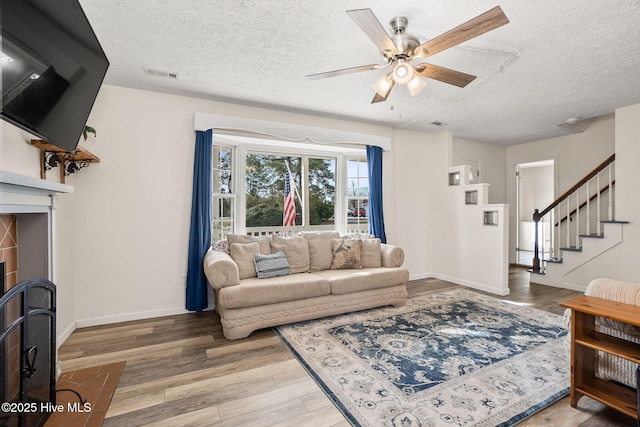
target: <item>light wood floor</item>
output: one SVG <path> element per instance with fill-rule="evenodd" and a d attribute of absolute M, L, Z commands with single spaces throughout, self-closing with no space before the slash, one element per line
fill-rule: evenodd
<path fill-rule="evenodd" d="M 59 357 L 64 371 L 121 361 L 127 361 L 105 420 L 104 426 L 306 426 L 346 426 L 350 425 L 301 366 L 271 329 L 257 331 L 245 340 L 228 341 L 223 337 L 218 317 L 215 311 L 164 317 L 81 329 L 76 330 L 59 349 Z M 578 409 L 571 408 L 566 398 L 520 424 L 524 426 L 576 426 L 580 425 L 615 426 L 635 425 L 633 421 L 614 412 L 587 398 L 582 398 Z M 511 294 L 503 299 L 529 304 L 557 314 L 564 313 L 558 303 L 580 293 L 530 283 L 526 270 L 512 267 L 509 278 Z M 409 297 L 460 286 L 434 279 L 408 282 Z"/>

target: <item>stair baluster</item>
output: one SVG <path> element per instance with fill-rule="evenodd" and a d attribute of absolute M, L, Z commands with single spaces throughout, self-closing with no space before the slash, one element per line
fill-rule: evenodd
<path fill-rule="evenodd" d="M 587 195 L 586 202 L 586 215 L 585 230 L 585 234 L 589 235 L 591 232 L 590 210 L 590 199 L 589 195 L 591 194 L 590 191 L 590 181 L 586 181 L 586 191 Z"/>
<path fill-rule="evenodd" d="M 569 205 L 571 204 L 571 199 L 567 198 L 567 220 L 565 223 L 565 227 L 567 227 L 567 243 L 564 248 L 570 248 L 571 246 L 571 209 Z"/>
<path fill-rule="evenodd" d="M 597 232 L 596 234 L 600 236 L 602 235 L 601 218 L 601 204 L 600 193 L 598 190 L 597 197 L 597 220 L 596 222 Z M 598 174 L 597 177 L 597 187 L 600 188 L 600 174 Z M 611 196 L 609 196 L 609 199 L 611 199 Z"/>
<path fill-rule="evenodd" d="M 608 207 L 608 216 L 609 220 L 615 220 L 613 212 L 613 207 L 612 203 L 613 197 L 613 192 L 609 192 Z M 611 189 L 612 187 L 612 170 L 613 164 L 609 164 L 608 171 L 608 188 Z"/>
<path fill-rule="evenodd" d="M 580 203 L 579 192 L 580 194 L 579 188 L 575 191 L 576 197 L 576 218 L 575 225 L 576 229 L 575 230 L 575 242 L 576 240 L 575 248 L 578 249 L 581 247 L 580 230 Z"/>

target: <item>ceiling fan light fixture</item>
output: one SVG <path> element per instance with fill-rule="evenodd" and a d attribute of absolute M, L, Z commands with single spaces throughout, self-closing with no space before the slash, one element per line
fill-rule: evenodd
<path fill-rule="evenodd" d="M 407 83 L 407 88 L 408 88 L 411 95 L 412 96 L 414 96 L 419 93 L 426 87 L 427 83 L 421 78 L 417 75 L 413 75 L 415 76 Z"/>
<path fill-rule="evenodd" d="M 414 71 L 413 67 L 409 64 L 404 62 L 401 62 L 395 66 L 393 70 L 393 77 L 396 82 L 402 84 L 406 84 L 410 82 L 414 76 Z"/>
<path fill-rule="evenodd" d="M 382 97 L 386 98 L 393 86 L 393 81 L 388 74 L 383 76 L 375 82 L 372 86 L 375 91 Z"/>

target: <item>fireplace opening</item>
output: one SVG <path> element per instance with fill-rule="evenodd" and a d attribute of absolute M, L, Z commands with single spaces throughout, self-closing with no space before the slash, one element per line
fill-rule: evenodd
<path fill-rule="evenodd" d="M 0 425 L 14 427 L 33 427 L 42 426 L 50 414 L 50 408 L 55 407 L 55 354 L 56 288 L 53 283 L 45 279 L 28 279 L 5 291 L 0 300 L 0 402 L 9 404 L 11 410 L 0 412 Z"/>

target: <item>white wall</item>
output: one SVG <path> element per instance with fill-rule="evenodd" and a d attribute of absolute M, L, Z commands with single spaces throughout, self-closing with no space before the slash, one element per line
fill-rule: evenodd
<path fill-rule="evenodd" d="M 452 162 L 454 142 L 451 133 L 446 133 L 437 142 L 437 149 L 433 152 L 432 175 L 433 186 L 430 197 L 431 220 L 429 237 L 432 247 L 432 272 L 434 277 L 501 295 L 509 295 L 508 282 L 508 266 L 507 262 L 508 240 L 507 226 L 509 219 L 509 208 L 503 204 L 487 204 L 492 190 L 491 185 L 472 186 L 479 191 L 478 205 L 465 205 L 466 177 L 467 173 L 461 173 L 461 186 L 449 186 L 449 172 L 455 169 L 469 170 L 464 167 L 448 167 Z M 483 226 L 483 210 L 499 211 L 499 226 Z"/>
<path fill-rule="evenodd" d="M 434 177 L 434 169 L 439 169 L 445 165 L 436 166 L 443 158 L 438 152 L 441 148 L 440 138 L 446 137 L 447 133 L 431 134 L 424 134 L 401 130 L 396 130 L 394 135 L 393 166 L 394 188 L 393 186 L 395 217 L 394 223 L 397 235 L 397 240 L 405 250 L 405 265 L 411 273 L 411 279 L 415 279 L 429 277 L 433 268 L 432 259 L 433 244 L 431 235 L 434 221 L 432 217 L 434 201 L 431 188 Z"/>
<path fill-rule="evenodd" d="M 502 204 L 507 203 L 506 174 L 507 173 L 506 162 L 506 158 L 507 148 L 503 146 L 467 140 L 453 137 L 453 154 L 454 158 L 476 161 L 479 161 L 480 174 L 479 183 L 490 183 L 489 199 L 489 203 L 496 204 Z"/>

